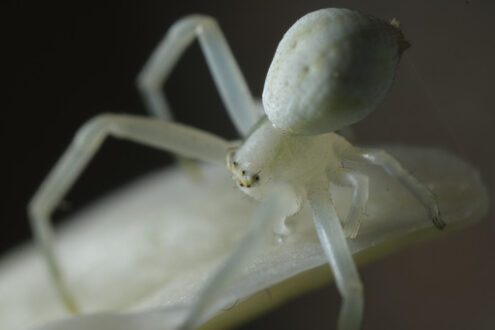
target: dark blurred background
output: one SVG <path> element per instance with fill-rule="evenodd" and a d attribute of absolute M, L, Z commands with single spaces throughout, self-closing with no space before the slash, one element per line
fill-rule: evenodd
<path fill-rule="evenodd" d="M 35 190 L 82 123 L 96 114 L 106 111 L 137 114 L 144 114 L 144 109 L 134 84 L 135 77 L 154 47 L 174 21 L 186 14 L 198 12 L 209 14 L 218 19 L 254 94 L 261 95 L 265 75 L 277 44 L 286 29 L 298 18 L 310 11 L 327 7 L 349 7 L 383 18 L 399 17 L 405 35 L 413 45 L 405 54 L 390 94 L 376 112 L 355 127 L 360 141 L 368 142 L 389 142 L 441 147 L 457 154 L 478 167 L 491 193 L 491 212 L 483 222 L 465 230 L 448 234 L 431 242 L 416 246 L 362 268 L 361 272 L 366 290 L 366 312 L 364 329 L 495 329 L 495 221 L 493 207 L 495 182 L 494 125 L 495 30 L 493 26 L 495 2 L 471 0 L 429 1 L 259 1 L 191 1 L 115 1 L 54 3 L 31 1 L 2 2 L 0 9 L 2 29 L 2 93 L 0 129 L 2 154 L 2 229 L 0 233 L 0 251 L 5 251 L 31 238 L 24 207 Z M 178 120 L 211 131 L 228 138 L 236 136 L 213 84 L 198 46 L 194 44 L 181 60 L 165 87 Z M 57 219 L 76 210 L 107 192 L 145 172 L 171 163 L 172 156 L 125 142 L 109 140 L 69 195 Z M 241 329 L 329 329 L 334 327 L 339 306 L 339 297 L 333 285 L 289 303 L 277 311 L 245 325 Z"/>

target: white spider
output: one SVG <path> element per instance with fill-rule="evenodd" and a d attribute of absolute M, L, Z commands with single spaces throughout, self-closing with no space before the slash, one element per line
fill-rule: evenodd
<path fill-rule="evenodd" d="M 52 212 L 108 135 L 130 140 L 159 148 L 183 156 L 216 163 L 226 162 L 234 180 L 242 191 L 262 202 L 245 237 L 220 268 L 193 306 L 182 328 L 187 329 L 195 327 L 211 301 L 235 275 L 243 260 L 253 254 L 262 231 L 273 230 L 281 240 L 291 233 L 284 220 L 294 214 L 308 201 L 312 209 L 316 230 L 335 277 L 337 286 L 343 298 L 338 329 L 360 329 L 363 310 L 363 288 L 345 238 L 356 238 L 368 197 L 368 177 L 358 171 L 365 162 L 378 165 L 402 183 L 423 203 L 436 227 L 440 229 L 444 227 L 434 195 L 385 151 L 357 148 L 333 132 L 364 118 L 382 101 L 392 82 L 400 55 L 408 46 L 395 19 L 391 23 L 347 9 L 324 9 L 306 15 L 291 27 L 280 42 L 267 75 L 262 98 L 265 115 L 259 114 L 259 105 L 251 94 L 215 20 L 203 15 L 188 16 L 174 24 L 138 77 L 138 84 L 150 112 L 160 119 L 123 115 L 104 114 L 92 119 L 79 130 L 73 142 L 43 183 L 29 205 L 29 212 L 33 227 L 47 261 L 58 291 L 69 309 L 77 312 L 77 305 L 66 284 L 52 247 L 52 230 L 49 219 Z M 196 36 L 198 38 L 224 103 L 236 127 L 244 140 L 241 144 L 227 141 L 211 134 L 172 122 L 170 111 L 161 87 L 180 55 Z M 329 191 L 330 182 L 353 188 L 352 201 L 347 219 L 338 219 Z"/>

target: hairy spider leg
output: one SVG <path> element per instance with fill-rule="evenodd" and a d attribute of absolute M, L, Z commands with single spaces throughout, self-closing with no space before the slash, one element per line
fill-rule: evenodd
<path fill-rule="evenodd" d="M 197 37 L 216 85 L 230 117 L 241 136 L 245 137 L 261 115 L 259 107 L 253 97 L 223 34 L 214 18 L 203 15 L 191 15 L 183 18 L 173 24 L 162 41 L 158 45 L 137 77 L 137 84 L 149 112 L 160 119 L 173 120 L 171 111 L 165 96 L 161 89 L 165 81 L 181 55 L 192 42 Z"/>
<path fill-rule="evenodd" d="M 70 311 L 77 312 L 79 308 L 67 284 L 56 256 L 53 246 L 53 229 L 50 219 L 51 214 L 86 166 L 101 146 L 107 136 L 111 136 L 136 142 L 185 156 L 219 164 L 223 164 L 225 155 L 230 146 L 229 142 L 206 132 L 178 124 L 144 117 L 124 115 L 103 114 L 95 117 L 81 127 L 70 145 L 41 185 L 29 204 L 28 209 L 32 229 L 46 260 L 57 291 Z"/>
<path fill-rule="evenodd" d="M 185 321 L 179 330 L 192 330 L 199 326 L 208 316 L 210 309 L 215 309 L 216 300 L 221 293 L 230 286 L 235 284 L 238 279 L 239 272 L 243 267 L 245 262 L 262 250 L 270 240 L 274 239 L 273 234 L 273 220 L 287 217 L 287 210 L 293 201 L 293 197 L 288 187 L 283 184 L 277 184 L 270 192 L 265 200 L 260 205 L 254 214 L 249 227 L 246 233 L 236 247 L 225 259 L 210 279 L 189 311 Z"/>

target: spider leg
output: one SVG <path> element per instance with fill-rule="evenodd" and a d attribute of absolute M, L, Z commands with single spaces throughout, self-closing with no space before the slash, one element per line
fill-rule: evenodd
<path fill-rule="evenodd" d="M 247 260 L 263 249 L 263 248 L 273 237 L 273 220 L 279 218 L 285 214 L 287 206 L 292 202 L 292 197 L 283 186 L 279 186 L 274 189 L 266 200 L 261 205 L 252 218 L 250 226 L 246 234 L 228 257 L 224 261 L 213 276 L 209 281 L 190 310 L 189 314 L 180 330 L 193 329 L 200 325 L 203 320 L 203 317 L 207 316 L 210 308 L 215 308 L 216 300 L 223 290 L 234 284 L 237 279 L 238 273 L 242 268 Z"/>
<path fill-rule="evenodd" d="M 343 169 L 330 176 L 332 181 L 339 185 L 353 188 L 352 200 L 347 217 L 343 224 L 345 237 L 355 238 L 359 230 L 362 215 L 363 215 L 368 198 L 369 186 L 369 179 L 367 175 L 348 169 Z"/>
<path fill-rule="evenodd" d="M 308 192 L 308 198 L 313 211 L 313 217 L 317 233 L 319 237 L 323 250 L 327 257 L 336 282 L 337 287 L 343 299 L 338 321 L 338 330 L 356 330 L 360 328 L 362 320 L 364 303 L 363 292 L 363 286 L 353 259 L 348 247 L 343 230 L 331 199 L 330 193 L 324 189 L 315 189 Z"/>
<path fill-rule="evenodd" d="M 136 116 L 104 114 L 96 117 L 89 121 L 79 129 L 73 141 L 46 178 L 30 202 L 28 209 L 31 225 L 42 252 L 47 261 L 50 273 L 53 278 L 57 291 L 70 311 L 76 312 L 78 308 L 72 295 L 65 281 L 53 248 L 53 230 L 50 220 L 51 214 L 102 144 L 105 138 L 110 135 L 115 137 L 129 140 L 180 154 L 180 155 L 223 164 L 226 151 L 229 147 L 229 143 L 223 139 L 202 131 L 177 124 L 159 120 Z"/>
<path fill-rule="evenodd" d="M 137 84 L 150 113 L 159 118 L 171 120 L 172 116 L 167 100 L 161 89 L 164 83 L 180 56 L 193 41 L 197 37 L 221 97 L 235 126 L 242 136 L 246 136 L 249 131 L 256 122 L 260 116 L 256 104 L 234 57 L 215 19 L 204 15 L 191 15 L 183 18 L 175 23 L 169 30 L 163 40 L 159 43 L 137 78 Z"/>
<path fill-rule="evenodd" d="M 387 173 L 401 182 L 425 207 L 434 225 L 439 229 L 443 229 L 447 224 L 442 220 L 436 197 L 430 189 L 402 166 L 398 160 L 384 150 L 376 149 L 349 148 L 344 151 L 343 157 L 346 161 L 350 161 L 350 167 L 354 161 L 360 163 L 364 162 L 373 164 L 382 167 Z"/>

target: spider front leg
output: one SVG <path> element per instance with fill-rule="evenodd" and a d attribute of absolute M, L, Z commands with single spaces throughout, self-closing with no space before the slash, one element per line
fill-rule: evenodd
<path fill-rule="evenodd" d="M 175 153 L 184 156 L 221 164 L 230 145 L 227 141 L 205 132 L 177 124 L 143 117 L 134 116 L 105 114 L 95 117 L 80 128 L 71 144 L 44 181 L 32 199 L 28 207 L 31 225 L 48 265 L 50 273 L 53 278 L 56 289 L 70 311 L 77 312 L 78 308 L 73 296 L 65 281 L 53 247 L 53 230 L 50 220 L 51 214 L 102 144 L 105 138 L 110 135 L 115 137 L 129 140 Z"/>
<path fill-rule="evenodd" d="M 447 224 L 442 220 L 436 197 L 431 190 L 403 167 L 398 160 L 384 150 L 358 148 L 352 147 L 343 151 L 341 156 L 343 160 L 344 166 L 352 167 L 360 163 L 370 163 L 381 167 L 390 175 L 398 180 L 423 204 L 432 220 L 433 224 L 439 229 L 443 229 Z"/>
<path fill-rule="evenodd" d="M 192 306 L 184 323 L 179 329 L 186 330 L 194 329 L 202 323 L 204 317 L 207 316 L 210 309 L 215 309 L 216 300 L 223 290 L 234 284 L 246 261 L 260 252 L 273 237 L 273 223 L 274 219 L 283 218 L 287 216 L 287 210 L 294 201 L 290 188 L 280 183 L 272 189 L 267 198 L 263 201 L 253 217 L 247 232 L 239 243 L 231 253 L 224 261 L 216 271 L 203 290 L 196 301 Z"/>
<path fill-rule="evenodd" d="M 158 118 L 172 120 L 172 115 L 167 100 L 161 89 L 164 83 L 180 56 L 193 41 L 197 37 L 221 97 L 235 126 L 242 136 L 246 136 L 249 131 L 256 122 L 260 116 L 256 104 L 234 57 L 215 19 L 204 15 L 190 15 L 176 22 L 171 28 L 152 54 L 150 58 L 138 76 L 137 83 L 149 112 Z"/>
<path fill-rule="evenodd" d="M 353 188 L 352 198 L 349 212 L 346 219 L 343 224 L 345 236 L 353 239 L 357 236 L 361 222 L 361 218 L 364 213 L 366 204 L 368 200 L 369 184 L 369 178 L 365 175 L 349 169 L 342 169 L 331 176 L 331 180 L 335 183 L 339 185 Z"/>
<path fill-rule="evenodd" d="M 318 189 L 313 189 L 308 192 L 308 199 L 312 208 L 315 226 L 324 252 L 328 260 L 336 282 L 337 287 L 342 297 L 342 306 L 339 314 L 338 325 L 338 330 L 356 330 L 360 328 L 362 322 L 364 305 L 363 288 L 355 263 L 349 250 L 343 230 L 335 209 L 333 205 L 329 191 L 323 187 Z"/>

